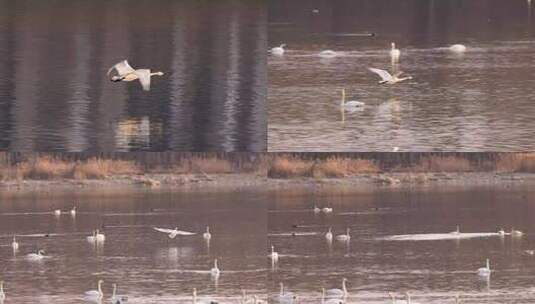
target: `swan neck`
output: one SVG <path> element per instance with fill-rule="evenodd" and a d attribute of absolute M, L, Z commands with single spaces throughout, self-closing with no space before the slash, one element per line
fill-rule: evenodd
<path fill-rule="evenodd" d="M 342 89 L 342 99 L 341 103 L 343 107 L 345 103 L 345 89 Z"/>
<path fill-rule="evenodd" d="M 322 288 L 322 294 L 321 303 L 324 304 L 325 300 L 325 288 Z"/>
<path fill-rule="evenodd" d="M 116 296 L 117 287 L 115 283 L 113 286 L 112 298 Z"/>
<path fill-rule="evenodd" d="M 280 295 L 282 296 L 284 293 L 284 287 L 282 281 L 280 284 Z"/>
<path fill-rule="evenodd" d="M 346 294 L 347 294 L 346 282 L 347 281 L 343 280 L 342 287 L 343 293 Z"/>

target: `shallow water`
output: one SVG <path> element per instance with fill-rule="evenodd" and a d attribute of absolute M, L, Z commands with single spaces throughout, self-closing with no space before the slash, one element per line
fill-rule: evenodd
<path fill-rule="evenodd" d="M 72 1 L 67 4 L 55 1 L 24 0 L 20 1 L 1 0 L 0 5 L 0 149 L 20 151 L 125 151 L 139 150 L 152 151 L 264 151 L 266 144 L 265 82 L 266 21 L 265 5 L 261 2 L 230 0 L 200 2 L 195 0 L 169 1 L 164 0 L 131 2 L 118 1 Z M 163 71 L 165 76 L 153 77 L 150 92 L 143 92 L 139 83 L 115 83 L 108 80 L 106 73 L 111 66 L 126 58 L 133 67 Z"/>
<path fill-rule="evenodd" d="M 290 195 L 280 194 L 273 198 L 269 206 L 268 227 L 269 239 L 280 256 L 279 263 L 271 269 L 269 286 L 271 295 L 277 295 L 279 282 L 284 282 L 286 290 L 294 292 L 306 303 L 320 303 L 321 288 L 341 288 L 342 277 L 348 279 L 348 303 L 389 303 L 388 291 L 396 293 L 399 298 L 408 290 L 414 303 L 454 303 L 454 294 L 460 294 L 463 303 L 533 303 L 535 299 L 535 287 L 532 282 L 535 275 L 535 257 L 525 255 L 524 250 L 535 249 L 535 225 L 532 220 L 535 215 L 535 191 L 527 186 L 499 187 L 501 186 L 424 189 L 379 189 L 371 192 L 352 194 L 325 189 L 302 192 L 295 191 Z M 323 235 L 331 226 L 334 235 L 343 234 L 349 226 L 351 238 L 349 243 L 335 241 L 330 246 Z M 489 281 L 479 279 L 475 271 L 483 266 L 488 256 L 493 271 Z M 526 233 L 522 238 L 500 237 L 495 234 L 501 226 L 508 231 L 513 227 Z M 312 210 L 314 203 L 321 207 L 328 204 L 335 210 L 330 215 L 315 214 Z M 446 238 L 458 225 L 460 226 L 461 237 L 453 239 Z M 471 239 L 472 233 L 489 233 Z"/>
<path fill-rule="evenodd" d="M 535 95 L 532 89 L 535 84 L 535 36 L 533 10 L 525 0 L 505 1 L 486 0 L 438 1 L 352 1 L 338 2 L 316 1 L 276 1 L 270 1 L 268 26 L 270 48 L 286 42 L 287 50 L 284 56 L 269 56 L 268 63 L 269 84 L 269 106 L 268 145 L 270 151 L 392 151 L 395 146 L 404 151 L 514 151 L 535 149 L 535 145 L 531 139 L 535 124 L 531 118 L 535 113 Z M 379 77 L 366 69 L 370 67 L 392 70 L 389 51 L 391 41 L 395 41 L 402 54 L 398 68 L 415 79 L 392 86 L 377 84 Z M 341 88 L 346 88 L 347 100 L 357 100 L 365 103 L 364 108 L 354 112 L 340 111 Z M 466 44 L 469 50 L 463 55 L 452 54 L 446 47 L 456 43 Z M 338 56 L 330 59 L 320 58 L 317 53 L 326 49 L 336 50 Z M 368 37 L 347 35 L 358 33 L 375 33 L 376 37 Z"/>
<path fill-rule="evenodd" d="M 105 299 L 110 298 L 113 282 L 118 284 L 120 293 L 129 297 L 128 303 L 192 303 L 191 293 L 193 288 L 197 288 L 199 297 L 212 297 L 222 303 L 236 303 L 240 298 L 242 288 L 265 299 L 266 289 L 266 197 L 257 193 L 227 194 L 189 194 L 161 191 L 134 191 L 118 196 L 91 196 L 70 192 L 1 199 L 0 204 L 0 278 L 5 281 L 6 303 L 82 303 L 84 291 L 96 288 L 97 279 L 103 279 Z M 171 240 L 164 234 L 152 230 L 154 226 L 198 232 L 198 235 L 178 237 Z M 95 246 L 87 242 L 85 238 L 91 230 L 100 227 L 107 238 L 102 246 Z M 34 252 L 38 248 L 44 249 L 49 257 L 39 262 L 28 261 L 25 257 L 26 253 Z M 50 211 L 56 209 L 69 210 L 75 201 L 78 211 L 74 219 L 68 213 L 56 218 Z M 217 257 L 221 274 L 218 280 L 213 280 L 209 271 Z M 10 244 L 12 234 L 16 234 L 21 248 L 14 256 Z M 202 236 L 207 224 L 210 228 L 212 237 L 209 248 Z"/>

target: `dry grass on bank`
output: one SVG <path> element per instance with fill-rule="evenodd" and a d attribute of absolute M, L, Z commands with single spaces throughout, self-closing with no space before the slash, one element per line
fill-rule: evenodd
<path fill-rule="evenodd" d="M 500 157 L 496 164 L 496 171 L 501 172 L 512 172 L 531 173 L 535 173 L 535 153 L 513 153 L 509 154 L 505 154 Z"/>
<path fill-rule="evenodd" d="M 323 177 L 332 178 L 339 178 L 355 174 L 367 174 L 380 172 L 379 168 L 374 162 L 369 160 L 334 157 L 328 158 L 324 160 L 307 160 L 298 158 L 293 156 L 282 155 L 274 158 L 268 171 L 268 176 L 274 178 L 310 177 L 323 178 Z"/>
<path fill-rule="evenodd" d="M 194 173 L 217 174 L 225 174 L 234 172 L 233 171 L 232 163 L 228 160 L 219 158 L 204 158 L 192 157 L 185 161 L 183 161 L 178 165 L 173 168 L 172 172 L 182 174 Z"/>
<path fill-rule="evenodd" d="M 405 168 L 399 171 L 422 172 L 469 172 L 474 170 L 469 160 L 461 157 L 453 156 L 429 156 L 423 158 L 416 164 L 408 168 Z"/>

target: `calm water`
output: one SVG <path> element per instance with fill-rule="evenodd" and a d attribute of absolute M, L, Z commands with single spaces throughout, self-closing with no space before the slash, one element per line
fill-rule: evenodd
<path fill-rule="evenodd" d="M 341 279 L 348 278 L 349 303 L 390 303 L 387 292 L 395 292 L 400 294 L 410 290 L 414 303 L 454 303 L 453 297 L 457 293 L 461 294 L 462 303 L 533 303 L 535 299 L 535 258 L 524 255 L 523 250 L 535 248 L 535 225 L 533 221 L 535 214 L 535 192 L 527 187 L 494 187 L 438 189 L 411 192 L 400 189 L 386 189 L 354 195 L 334 191 L 308 192 L 279 195 L 270 203 L 268 221 L 269 240 L 273 243 L 280 256 L 279 264 L 271 271 L 270 294 L 278 293 L 278 285 L 282 280 L 288 290 L 295 292 L 305 303 L 320 303 L 321 288 L 341 288 Z M 404 241 L 386 241 L 384 237 L 406 234 L 448 233 L 455 230 L 457 224 L 462 232 L 496 232 L 501 226 L 508 230 L 513 227 L 526 233 L 522 238 L 513 239 L 509 236 L 458 240 Z M 334 240 L 330 247 L 323 235 L 331 225 L 335 236 L 345 232 L 346 226 L 351 228 L 351 241 L 346 244 Z M 488 256 L 494 270 L 489 281 L 479 279 L 475 271 L 483 266 Z M 312 211 L 314 201 L 321 207 L 328 203 L 335 209 L 332 215 L 315 215 Z M 305 236 L 287 236 L 292 233 L 318 233 Z M 291 228 L 297 224 L 300 228 Z"/>
<path fill-rule="evenodd" d="M 0 149 L 22 151 L 122 151 L 141 150 L 160 151 L 169 150 L 192 151 L 263 151 L 266 145 L 266 112 L 265 108 L 266 82 L 266 11 L 264 2 L 239 0 L 205 1 L 186 0 L 174 1 L 163 0 L 127 2 L 118 0 L 108 1 L 70 1 L 0 0 Z M 164 77 L 153 77 L 150 92 L 142 91 L 139 83 L 112 83 L 105 74 L 111 66 L 126 58 L 134 68 L 148 68 L 165 72 Z"/>
<path fill-rule="evenodd" d="M 531 139 L 535 124 L 532 118 L 535 114 L 535 73 L 535 8 L 525 0 L 397 1 L 382 0 L 336 1 L 302 0 L 294 1 L 269 1 L 269 47 L 287 43 L 287 51 L 284 56 L 269 56 L 268 63 L 269 84 L 269 116 L 268 145 L 270 151 L 390 151 L 395 147 L 405 151 L 511 151 L 535 149 L 535 144 Z M 392 86 L 377 85 L 378 76 L 368 71 L 367 67 L 391 69 L 388 51 L 393 40 L 401 51 L 400 69 L 415 79 Z M 358 100 L 366 104 L 362 110 L 342 115 L 339 107 L 342 87 L 346 89 L 348 100 Z M 455 43 L 463 43 L 469 48 L 464 55 L 455 55 L 446 48 Z M 330 59 L 319 58 L 318 53 L 327 49 L 338 51 L 340 56 Z M 375 37 L 343 36 L 352 33 L 376 33 Z"/>
<path fill-rule="evenodd" d="M 96 289 L 97 279 L 104 279 L 103 291 L 106 299 L 110 298 L 113 283 L 118 283 L 120 294 L 128 295 L 130 303 L 191 303 L 192 288 L 197 288 L 200 297 L 209 296 L 223 303 L 236 303 L 240 298 L 242 288 L 265 299 L 266 289 L 266 197 L 253 193 L 231 194 L 186 194 L 167 192 L 139 192 L 97 197 L 81 195 L 75 192 L 2 199 L 0 206 L 0 278 L 5 281 L 6 303 L 82 303 L 84 290 Z M 178 237 L 172 241 L 166 235 L 152 230 L 153 226 L 175 228 L 202 233 L 207 225 L 211 228 L 212 237 L 209 248 L 201 235 Z M 107 239 L 102 246 L 95 247 L 86 241 L 85 236 L 101 225 Z M 24 256 L 38 248 L 45 249 L 49 257 L 40 262 L 27 261 Z M 61 215 L 58 219 L 49 211 L 58 208 L 70 210 L 75 201 L 79 211 L 74 219 L 69 215 Z M 217 281 L 211 279 L 210 272 L 214 258 L 218 258 L 221 275 Z M 12 234 L 16 234 L 21 247 L 15 256 L 10 245 Z M 36 237 L 32 234 L 50 233 L 50 237 Z"/>

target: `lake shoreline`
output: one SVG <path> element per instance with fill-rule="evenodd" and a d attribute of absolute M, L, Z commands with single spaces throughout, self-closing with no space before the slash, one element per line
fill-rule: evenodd
<path fill-rule="evenodd" d="M 0 182 L 0 192 L 7 193 L 70 191 L 78 191 L 87 190 L 96 194 L 95 189 L 104 192 L 112 192 L 118 190 L 168 190 L 188 192 L 227 192 L 253 190 L 262 192 L 284 190 L 312 188 L 316 189 L 327 188 L 339 188 L 347 192 L 368 192 L 383 188 L 423 189 L 430 188 L 472 187 L 485 186 L 508 187 L 512 185 L 535 185 L 535 174 L 529 173 L 497 173 L 493 172 L 461 173 L 404 173 L 395 173 L 358 174 L 341 178 L 320 178 L 310 177 L 288 178 L 271 178 L 264 175 L 240 173 L 234 174 L 172 174 L 168 173 L 156 174 L 116 175 L 101 179 L 86 179 L 80 180 L 72 179 L 32 180 L 13 180 Z"/>

